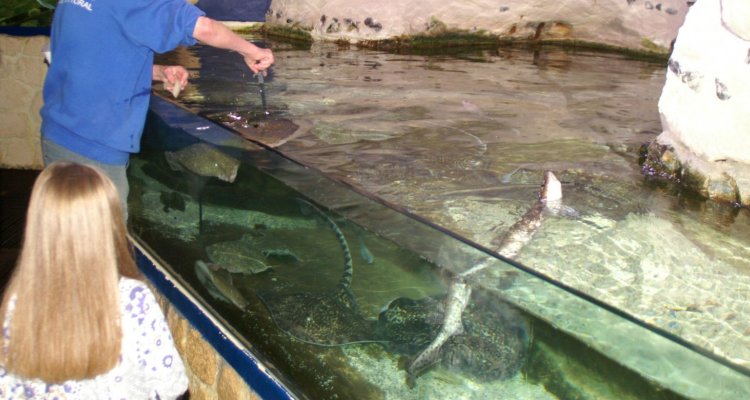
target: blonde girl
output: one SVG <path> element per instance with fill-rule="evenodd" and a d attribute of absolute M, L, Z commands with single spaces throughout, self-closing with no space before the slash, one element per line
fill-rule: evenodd
<path fill-rule="evenodd" d="M 41 172 L 33 187 L 27 215 L 23 244 L 17 265 L 4 293 L 0 313 L 3 318 L 2 347 L 0 351 L 0 398 L 39 399 L 162 399 L 177 398 L 186 391 L 187 383 L 183 364 L 175 348 L 164 317 L 152 293 L 139 277 L 127 237 L 120 200 L 113 184 L 102 172 L 94 167 L 71 163 L 54 163 Z"/>

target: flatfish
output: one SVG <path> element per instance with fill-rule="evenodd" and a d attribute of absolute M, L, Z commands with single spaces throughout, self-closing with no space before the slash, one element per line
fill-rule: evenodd
<path fill-rule="evenodd" d="M 220 151 L 211 145 L 201 142 L 186 147 L 176 151 L 167 151 L 164 153 L 167 161 L 171 168 L 176 171 L 189 171 L 203 177 L 214 177 L 227 182 L 232 183 L 236 178 L 240 163 L 240 161 Z"/>
<path fill-rule="evenodd" d="M 462 316 L 472 297 L 471 278 L 478 272 L 491 265 L 491 260 L 484 260 L 453 278 L 446 296 L 443 300 L 444 306 L 440 325 L 433 338 L 413 359 L 407 367 L 407 382 L 410 386 L 414 385 L 417 377 L 439 362 L 445 362 L 445 356 L 449 358 L 453 366 L 468 370 L 480 367 L 475 362 L 480 364 L 488 362 L 474 355 L 475 350 L 469 346 L 473 343 L 478 347 L 489 346 L 483 350 L 484 354 L 492 355 L 493 341 L 478 341 L 467 334 L 467 322 Z M 506 257 L 514 257 L 524 245 L 529 242 L 541 225 L 547 210 L 556 211 L 561 207 L 562 191 L 560 182 L 551 171 L 546 171 L 537 201 L 508 231 L 497 244 L 496 252 Z M 493 345 L 506 347 L 496 347 L 494 354 L 510 357 L 504 352 L 518 350 L 517 346 L 509 346 L 498 342 Z M 452 350 L 446 353 L 445 345 L 458 340 L 465 341 L 463 353 Z M 504 326 L 496 326 L 501 330 L 494 333 L 498 337 L 506 337 L 501 332 Z"/>
<path fill-rule="evenodd" d="M 261 250 L 257 249 L 252 243 L 244 238 L 240 240 L 214 243 L 206 247 L 206 251 L 211 261 L 218 267 L 232 273 L 253 274 L 257 274 L 268 270 L 273 267 L 267 263 L 266 258 Z"/>
<path fill-rule="evenodd" d="M 375 321 L 367 320 L 360 314 L 355 297 L 351 289 L 353 274 L 353 261 L 347 241 L 343 233 L 333 220 L 311 203 L 300 199 L 300 202 L 316 211 L 334 233 L 342 249 L 344 260 L 343 272 L 337 286 L 332 290 L 319 293 L 307 292 L 283 293 L 284 292 L 258 293 L 258 296 L 268 309 L 277 327 L 295 339 L 306 343 L 323 346 L 337 346 L 357 343 L 374 342 Z"/>

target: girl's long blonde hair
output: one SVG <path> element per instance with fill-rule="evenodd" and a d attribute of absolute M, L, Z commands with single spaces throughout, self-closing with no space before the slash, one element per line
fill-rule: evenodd
<path fill-rule="evenodd" d="M 94 167 L 69 163 L 55 163 L 43 170 L 34 184 L 28 208 L 23 244 L 16 267 L 3 295 L 0 320 L 8 316 L 9 300 L 15 296 L 15 305 L 7 337 L 3 337 L 0 361 L 10 373 L 26 378 L 38 378 L 48 383 L 53 383 L 90 378 L 110 370 L 117 364 L 120 355 L 122 335 L 118 287 L 119 276 L 139 277 L 127 236 L 121 205 L 116 189 L 108 177 Z"/>

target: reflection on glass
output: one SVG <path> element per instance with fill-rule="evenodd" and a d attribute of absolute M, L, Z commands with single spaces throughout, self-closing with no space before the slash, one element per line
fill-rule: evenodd
<path fill-rule="evenodd" d="M 149 116 L 141 154 L 131 160 L 129 209 L 132 233 L 163 259 L 167 268 L 223 321 L 300 397 L 315 398 L 399 399 L 482 398 L 547 399 L 596 398 L 618 399 L 747 398 L 750 394 L 750 377 L 729 367 L 572 292 L 557 283 L 496 258 L 427 223 L 367 198 L 340 184 L 156 98 L 157 113 Z M 469 274 L 478 264 L 485 267 Z"/>

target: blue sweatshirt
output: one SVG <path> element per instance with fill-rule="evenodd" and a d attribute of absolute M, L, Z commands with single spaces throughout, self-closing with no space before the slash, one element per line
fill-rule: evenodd
<path fill-rule="evenodd" d="M 198 17 L 205 13 L 183 0 L 60 0 L 56 8 L 51 29 L 51 62 L 43 89 L 44 105 L 41 110 L 43 137 L 74 152 L 106 164 L 127 165 L 130 153 L 138 152 L 151 92 L 153 57 L 154 53 L 168 52 L 181 45 L 193 45 L 196 41 L 192 36 Z"/>

